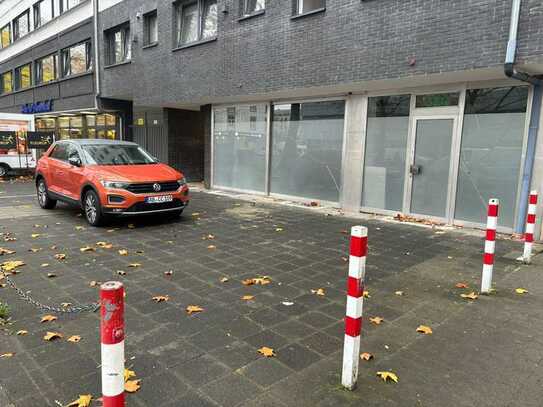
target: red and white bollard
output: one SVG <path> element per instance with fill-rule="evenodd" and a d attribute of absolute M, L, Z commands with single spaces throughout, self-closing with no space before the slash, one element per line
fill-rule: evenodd
<path fill-rule="evenodd" d="M 481 288 L 481 293 L 489 293 L 491 289 L 494 260 L 495 242 L 498 216 L 499 200 L 497 199 L 489 199 L 488 210 L 487 225 L 485 246 L 484 250 L 483 265 Z"/>
<path fill-rule="evenodd" d="M 358 372 L 360 345 L 360 337 L 362 325 L 363 296 L 364 290 L 364 281 L 367 250 L 367 228 L 362 226 L 353 226 L 351 232 L 349 270 L 347 288 L 347 299 L 345 323 L 345 332 L 342 377 L 342 385 L 349 390 L 353 390 L 356 386 Z"/>
<path fill-rule="evenodd" d="M 124 326 L 124 288 L 122 282 L 106 282 L 100 286 L 101 322 L 101 360 L 102 364 L 101 371 L 103 402 L 103 407 L 125 407 L 124 384 L 124 339 L 125 335 Z"/>
<path fill-rule="evenodd" d="M 531 259 L 536 219 L 537 197 L 538 199 L 537 191 L 533 190 L 529 196 L 529 201 L 527 217 L 526 226 L 524 237 L 525 244 L 524 245 L 523 257 L 522 258 L 524 263 L 530 263 Z"/>

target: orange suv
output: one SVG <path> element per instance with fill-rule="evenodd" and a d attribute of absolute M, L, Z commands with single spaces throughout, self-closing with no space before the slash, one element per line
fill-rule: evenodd
<path fill-rule="evenodd" d="M 166 213 L 180 216 L 189 201 L 189 190 L 183 174 L 164 164 L 160 163 L 146 151 L 134 143 L 121 141 L 88 139 L 58 141 L 52 145 L 38 162 L 36 170 L 36 186 L 39 205 L 45 209 L 54 209 L 58 200 L 77 205 L 81 207 L 90 225 L 97 226 L 105 222 L 108 216 L 113 215 L 125 216 L 132 215 Z"/>

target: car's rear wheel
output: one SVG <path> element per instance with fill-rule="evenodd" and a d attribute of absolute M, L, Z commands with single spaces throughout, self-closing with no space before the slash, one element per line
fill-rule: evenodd
<path fill-rule="evenodd" d="M 83 207 L 85 216 L 89 224 L 93 226 L 99 226 L 104 223 L 106 216 L 103 214 L 99 198 L 95 191 L 90 190 L 86 192 L 83 203 L 84 203 Z"/>
<path fill-rule="evenodd" d="M 57 201 L 50 198 L 48 193 L 47 186 L 44 179 L 40 178 L 37 183 L 37 195 L 39 204 L 41 208 L 46 209 L 52 209 L 56 207 Z"/>
<path fill-rule="evenodd" d="M 10 168 L 5 165 L 0 164 L 0 177 L 2 177 L 6 176 L 9 170 L 9 169 Z"/>

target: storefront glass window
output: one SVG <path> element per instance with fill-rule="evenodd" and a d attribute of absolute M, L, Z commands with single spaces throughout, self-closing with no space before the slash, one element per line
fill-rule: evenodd
<path fill-rule="evenodd" d="M 281 194 L 313 199 L 338 202 L 341 182 L 341 171 L 344 125 L 344 119 L 345 101 L 324 101 L 322 102 L 274 105 L 273 112 L 271 170 L 271 192 Z"/>
<path fill-rule="evenodd" d="M 117 139 L 119 135 L 117 125 L 118 120 L 116 114 L 106 114 L 94 115 L 88 114 L 84 115 L 62 116 L 55 118 L 45 117 L 36 119 L 36 128 L 55 132 L 61 139 L 88 138 L 100 138 Z M 102 119 L 97 121 L 97 117 Z"/>
<path fill-rule="evenodd" d="M 265 188 L 266 160 L 267 106 L 263 105 L 243 105 L 232 107 L 214 109 L 214 163 L 213 182 L 217 186 L 246 190 L 259 191 L 263 192 Z"/>
<path fill-rule="evenodd" d="M 87 115 L 86 118 L 87 122 L 87 126 L 95 126 L 96 124 L 96 116 L 92 115 Z"/>
<path fill-rule="evenodd" d="M 507 87 L 490 89 L 467 90 L 458 179 L 456 210 L 456 219 L 480 223 L 485 223 L 488 199 L 497 197 L 500 201 L 500 226 L 514 227 L 514 220 L 525 126 L 528 91 L 528 87 Z"/>
<path fill-rule="evenodd" d="M 395 96 L 370 97 L 368 101 L 368 114 L 367 123 L 362 202 L 363 207 L 383 209 L 397 211 L 401 211 L 404 192 L 405 161 L 409 122 L 410 95 Z"/>

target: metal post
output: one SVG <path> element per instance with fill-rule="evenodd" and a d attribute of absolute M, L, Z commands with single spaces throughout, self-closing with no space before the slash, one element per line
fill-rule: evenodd
<path fill-rule="evenodd" d="M 525 242 L 524 246 L 523 259 L 524 263 L 529 264 L 531 260 L 533 243 L 534 239 L 534 235 L 536 219 L 537 197 L 537 191 L 532 190 L 529 196 L 528 213 L 527 212 L 526 227 L 524 237 Z"/>
<path fill-rule="evenodd" d="M 497 199 L 489 199 L 487 223 L 486 238 L 484 250 L 483 265 L 481 288 L 481 293 L 489 293 L 491 288 L 493 268 L 494 263 L 495 243 L 498 216 L 499 200 Z"/>

